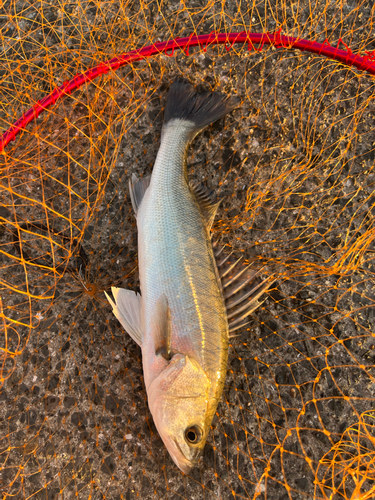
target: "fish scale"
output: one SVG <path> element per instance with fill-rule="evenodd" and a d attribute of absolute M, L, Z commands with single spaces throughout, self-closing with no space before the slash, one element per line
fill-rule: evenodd
<path fill-rule="evenodd" d="M 191 125 L 178 124 L 174 119 L 163 133 L 162 143 L 157 156 L 150 184 L 137 216 L 139 230 L 138 239 L 140 277 L 142 293 L 146 309 L 144 313 L 146 320 L 146 339 L 143 350 L 151 360 L 154 356 L 155 348 L 153 336 L 147 334 L 152 331 L 153 310 L 161 293 L 165 293 L 171 309 L 172 327 L 171 347 L 173 352 L 182 352 L 196 359 L 212 376 L 212 394 L 217 390 L 217 371 L 226 370 L 227 348 L 228 337 L 226 315 L 217 275 L 210 237 L 204 222 L 200 208 L 187 183 L 187 177 L 185 157 Z M 148 373 L 151 379 L 158 375 L 150 370 Z M 145 380 L 147 387 L 150 380 Z"/>

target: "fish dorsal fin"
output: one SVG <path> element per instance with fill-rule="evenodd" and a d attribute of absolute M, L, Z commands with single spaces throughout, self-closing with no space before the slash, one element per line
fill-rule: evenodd
<path fill-rule="evenodd" d="M 141 178 L 137 178 L 137 177 L 133 172 L 132 178 L 129 182 L 129 186 L 131 201 L 135 214 L 137 215 L 140 206 L 143 198 L 148 187 L 150 183 L 151 177 L 150 175 Z"/>
<path fill-rule="evenodd" d="M 248 316 L 258 308 L 263 301 L 257 301 L 261 296 L 270 286 L 274 281 L 272 276 L 262 281 L 259 277 L 260 273 L 265 269 L 263 268 L 256 270 L 242 261 L 242 258 L 236 260 L 232 256 L 233 252 L 229 253 L 225 251 L 225 247 L 220 247 L 214 243 L 213 248 L 214 254 L 219 275 L 221 281 L 222 291 L 225 303 L 230 333 L 249 323 Z"/>
<path fill-rule="evenodd" d="M 192 193 L 195 197 L 201 208 L 202 212 L 208 231 L 210 232 L 213 223 L 219 206 L 221 202 L 221 200 L 217 202 L 215 194 L 213 190 L 209 190 L 205 187 L 203 183 L 197 183 L 192 181 L 188 184 Z"/>
<path fill-rule="evenodd" d="M 140 346 L 142 345 L 142 335 L 141 318 L 142 300 L 141 295 L 133 291 L 120 288 L 112 287 L 111 290 L 115 301 L 114 303 L 105 291 L 106 296 L 113 309 L 113 313 L 133 340 Z"/>
<path fill-rule="evenodd" d="M 167 360 L 171 360 L 171 316 L 170 309 L 166 295 L 163 293 L 159 298 L 156 304 L 156 307 L 152 323 L 153 325 L 153 336 L 155 343 L 155 354 L 163 356 Z"/>

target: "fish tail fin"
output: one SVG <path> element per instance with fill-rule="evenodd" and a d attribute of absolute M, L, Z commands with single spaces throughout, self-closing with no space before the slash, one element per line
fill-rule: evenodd
<path fill-rule="evenodd" d="M 172 83 L 168 95 L 164 116 L 164 122 L 163 129 L 172 120 L 176 119 L 185 120 L 194 123 L 193 135 L 195 135 L 209 125 L 233 110 L 241 104 L 241 99 L 238 97 L 229 97 L 224 94 L 216 92 L 198 93 L 190 83 L 184 80 L 178 79 Z"/>

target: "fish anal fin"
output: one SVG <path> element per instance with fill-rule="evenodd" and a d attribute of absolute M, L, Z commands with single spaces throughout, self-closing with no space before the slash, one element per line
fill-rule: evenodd
<path fill-rule="evenodd" d="M 190 182 L 189 186 L 192 193 L 195 197 L 201 209 L 204 220 L 209 233 L 211 229 L 213 223 L 216 216 L 217 211 L 221 201 L 216 201 L 216 197 L 213 191 L 208 189 L 201 183 Z"/>
<path fill-rule="evenodd" d="M 113 309 L 113 313 L 130 336 L 139 346 L 142 346 L 142 326 L 141 322 L 142 300 L 141 295 L 133 291 L 120 288 L 112 287 L 111 290 L 115 300 L 114 302 L 105 291 L 106 296 Z"/>
<path fill-rule="evenodd" d="M 140 206 L 144 196 L 150 183 L 151 177 L 150 175 L 141 178 L 137 178 L 137 177 L 133 172 L 132 178 L 129 182 L 129 188 L 132 206 L 135 213 L 137 215 Z"/>
<path fill-rule="evenodd" d="M 152 322 L 153 334 L 155 345 L 155 354 L 160 355 L 167 360 L 171 360 L 171 335 L 172 331 L 171 326 L 171 314 L 170 309 L 166 295 L 163 293 L 159 298 L 156 304 L 156 307 Z"/>

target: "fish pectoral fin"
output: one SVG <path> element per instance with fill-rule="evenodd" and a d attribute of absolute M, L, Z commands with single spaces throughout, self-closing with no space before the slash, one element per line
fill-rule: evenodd
<path fill-rule="evenodd" d="M 192 193 L 195 197 L 201 209 L 205 222 L 208 232 L 210 232 L 213 223 L 219 206 L 221 202 L 221 200 L 217 202 L 216 197 L 214 191 L 208 189 L 201 183 L 196 183 L 191 181 L 189 184 L 190 189 Z"/>
<path fill-rule="evenodd" d="M 170 309 L 166 295 L 163 293 L 158 300 L 156 304 L 156 308 L 153 319 L 153 336 L 155 344 L 155 354 L 163 356 L 167 360 L 171 360 L 171 314 Z"/>
<path fill-rule="evenodd" d="M 127 332 L 136 343 L 140 346 L 142 345 L 141 308 L 142 310 L 142 298 L 140 294 L 136 294 L 136 292 L 130 290 L 113 287 L 111 289 L 115 302 L 110 298 L 108 294 L 104 292 L 113 309 L 113 313 Z"/>
<path fill-rule="evenodd" d="M 146 176 L 142 178 L 138 178 L 133 172 L 132 178 L 129 182 L 129 186 L 131 201 L 135 214 L 137 215 L 140 206 L 146 191 L 150 183 L 151 177 L 150 175 Z"/>

